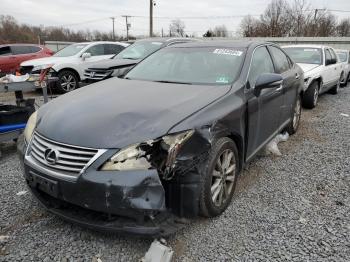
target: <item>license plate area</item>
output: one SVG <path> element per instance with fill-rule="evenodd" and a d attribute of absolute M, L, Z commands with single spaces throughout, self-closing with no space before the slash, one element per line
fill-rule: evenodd
<path fill-rule="evenodd" d="M 44 177 L 37 174 L 31 171 L 29 173 L 28 182 L 30 186 L 50 195 L 53 197 L 57 198 L 58 196 L 58 182 Z"/>

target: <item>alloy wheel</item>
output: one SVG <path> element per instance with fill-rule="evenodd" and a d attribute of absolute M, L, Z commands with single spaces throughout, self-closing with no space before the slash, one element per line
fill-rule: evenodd
<path fill-rule="evenodd" d="M 61 86 L 63 90 L 67 92 L 71 91 L 75 89 L 77 84 L 76 81 L 76 80 L 72 74 L 65 74 L 67 75 L 63 75 L 60 81 Z"/>
<path fill-rule="evenodd" d="M 218 158 L 214 168 L 212 176 L 211 193 L 212 203 L 213 201 L 214 205 L 220 207 L 228 200 L 234 185 L 236 170 L 236 162 L 235 158 L 234 153 L 231 149 L 227 149 L 221 153 L 221 154 Z"/>
<path fill-rule="evenodd" d="M 297 99 L 296 104 L 294 109 L 293 122 L 293 129 L 296 130 L 297 130 L 300 120 L 301 114 L 301 104 L 300 99 Z"/>

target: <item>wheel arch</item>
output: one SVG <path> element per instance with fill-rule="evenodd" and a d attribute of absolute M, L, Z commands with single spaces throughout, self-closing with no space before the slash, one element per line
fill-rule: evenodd
<path fill-rule="evenodd" d="M 80 80 L 81 82 L 81 78 L 77 70 L 73 68 L 69 67 L 66 67 L 61 69 L 57 72 L 59 73 L 63 71 L 70 71 L 74 73 L 77 77 L 79 82 Z"/>

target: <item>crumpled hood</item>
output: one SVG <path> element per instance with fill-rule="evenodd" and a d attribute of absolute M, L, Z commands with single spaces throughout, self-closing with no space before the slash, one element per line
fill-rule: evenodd
<path fill-rule="evenodd" d="M 34 66 L 46 65 L 50 64 L 63 63 L 67 61 L 71 61 L 71 57 L 58 57 L 50 56 L 52 57 L 48 57 L 36 59 L 26 61 L 21 63 L 21 66 Z"/>
<path fill-rule="evenodd" d="M 112 78 L 107 80 L 90 85 L 56 98 L 39 109 L 37 131 L 49 139 L 68 144 L 96 148 L 122 148 L 128 145 L 160 137 L 164 135 L 175 125 L 185 118 L 201 109 L 210 103 L 224 95 L 230 90 L 230 86 L 188 85 L 161 83 Z"/>
<path fill-rule="evenodd" d="M 315 69 L 321 66 L 322 65 L 314 64 L 298 63 L 298 64 L 304 72 L 305 73 L 309 73 L 310 71 Z"/>
<path fill-rule="evenodd" d="M 113 69 L 126 67 L 135 65 L 135 64 L 139 63 L 140 60 L 124 59 L 108 59 L 96 63 L 90 66 L 89 69 Z"/>

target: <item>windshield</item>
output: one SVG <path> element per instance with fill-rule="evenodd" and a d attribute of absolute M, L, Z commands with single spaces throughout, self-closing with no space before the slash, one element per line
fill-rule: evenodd
<path fill-rule="evenodd" d="M 322 64 L 322 52 L 320 48 L 314 48 L 294 47 L 287 47 L 289 48 L 284 48 L 284 49 L 291 58 L 297 63 L 317 64 Z"/>
<path fill-rule="evenodd" d="M 337 52 L 337 54 L 339 58 L 340 62 L 347 62 L 347 53 L 345 52 Z"/>
<path fill-rule="evenodd" d="M 148 42 L 138 42 L 133 44 L 125 49 L 114 57 L 112 58 L 115 59 L 130 59 L 135 60 L 142 59 L 161 48 L 161 47 L 163 43 L 159 42 L 150 42 L 146 41 Z"/>
<path fill-rule="evenodd" d="M 53 55 L 56 57 L 67 57 L 75 55 L 78 53 L 88 45 L 89 44 L 72 44 L 74 45 L 70 45 L 57 52 L 57 53 Z"/>
<path fill-rule="evenodd" d="M 147 58 L 128 73 L 125 78 L 150 81 L 189 84 L 199 84 L 222 85 L 231 84 L 237 77 L 240 72 L 241 66 L 244 59 L 244 49 L 238 48 L 200 48 L 167 48 L 159 51 Z"/>

